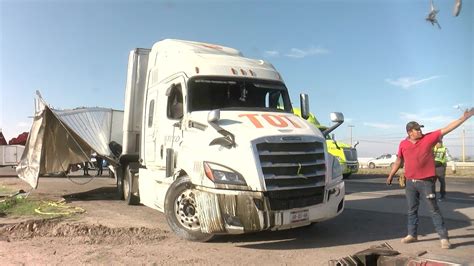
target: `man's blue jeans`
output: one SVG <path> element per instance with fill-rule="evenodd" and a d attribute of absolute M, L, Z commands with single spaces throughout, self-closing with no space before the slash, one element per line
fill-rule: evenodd
<path fill-rule="evenodd" d="M 430 210 L 431 216 L 435 229 L 439 235 L 440 239 L 448 239 L 448 235 L 447 230 L 445 226 L 444 221 L 439 208 L 437 204 L 436 198 L 435 185 L 435 178 L 429 178 L 421 180 L 407 179 L 405 189 L 408 206 L 408 234 L 417 237 L 417 229 L 419 220 L 418 217 L 418 211 L 420 199 L 424 201 Z"/>

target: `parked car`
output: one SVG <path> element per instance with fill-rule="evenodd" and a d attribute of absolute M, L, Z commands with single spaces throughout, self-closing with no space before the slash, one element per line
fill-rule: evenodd
<path fill-rule="evenodd" d="M 392 167 L 397 158 L 397 155 L 395 154 L 384 154 L 380 156 L 367 162 L 369 168 L 374 169 L 372 168 L 381 167 Z"/>

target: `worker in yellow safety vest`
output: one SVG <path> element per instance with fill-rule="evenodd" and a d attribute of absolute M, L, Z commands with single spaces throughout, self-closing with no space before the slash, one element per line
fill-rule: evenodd
<path fill-rule="evenodd" d="M 445 179 L 446 173 L 446 168 L 448 160 L 452 160 L 447 148 L 444 146 L 442 141 L 439 141 L 435 146 L 433 149 L 434 158 L 436 167 L 435 172 L 437 179 L 440 183 L 440 196 L 439 200 L 441 201 L 444 200 L 446 193 L 446 183 Z M 455 165 L 453 160 L 453 174 L 455 171 Z"/>

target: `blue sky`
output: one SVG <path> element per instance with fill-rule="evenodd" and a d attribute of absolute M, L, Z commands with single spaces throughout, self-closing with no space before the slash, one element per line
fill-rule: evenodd
<path fill-rule="evenodd" d="M 123 109 L 123 101 L 128 52 L 136 47 L 150 48 L 154 42 L 167 38 L 173 38 L 214 43 L 239 49 L 245 56 L 270 61 L 283 76 L 295 106 L 299 104 L 299 92 L 310 94 L 311 110 L 323 124 L 329 124 L 329 112 L 342 111 L 347 121 L 335 131 L 337 139 L 349 142 L 351 124 L 353 141 L 360 140 L 358 150 L 361 157 L 375 156 L 382 153 L 395 153 L 399 142 L 405 136 L 404 127 L 409 120 L 416 120 L 425 125 L 426 131 L 439 128 L 460 116 L 461 112 L 452 106 L 459 105 L 464 108 L 474 106 L 474 53 L 473 36 L 474 6 L 472 1 L 463 1 L 463 8 L 458 18 L 452 16 L 454 0 L 435 0 L 441 31 L 424 20 L 429 11 L 429 0 L 293 1 L 130 1 L 94 0 L 71 1 L 21 0 L 0 0 L 0 125 L 7 140 L 30 128 L 35 90 L 39 90 L 48 103 L 57 108 L 72 108 L 80 106 L 97 106 Z M 461 154 L 461 128 L 444 138 L 454 157 Z M 465 124 L 467 154 L 474 155 L 474 118 Z"/>

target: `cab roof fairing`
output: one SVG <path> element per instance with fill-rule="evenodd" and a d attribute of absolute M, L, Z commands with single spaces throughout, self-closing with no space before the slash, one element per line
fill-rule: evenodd
<path fill-rule="evenodd" d="M 219 49 L 211 48 L 216 45 L 176 40 L 165 40 L 155 44 L 153 47 L 149 57 L 149 66 L 151 78 L 150 80 L 154 83 L 159 82 L 177 73 L 183 72 L 189 77 L 200 75 L 207 76 L 214 76 L 243 77 L 282 81 L 281 75 L 276 70 L 273 65 L 265 61 L 243 57 L 239 51 L 232 48 L 217 46 L 223 49 Z"/>

